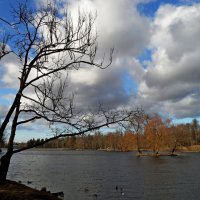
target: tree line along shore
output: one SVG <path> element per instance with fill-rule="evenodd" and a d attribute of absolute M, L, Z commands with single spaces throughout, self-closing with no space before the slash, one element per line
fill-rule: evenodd
<path fill-rule="evenodd" d="M 38 148 L 61 148 L 65 149 L 82 150 L 98 150 L 117 151 L 121 151 L 123 152 L 136 150 L 140 153 L 148 151 L 152 152 L 153 154 L 157 154 L 162 151 L 173 153 L 178 150 L 185 151 L 200 151 L 200 127 L 198 122 L 195 118 L 191 123 L 174 125 L 170 120 L 163 120 L 161 117 L 157 116 L 149 120 L 145 125 L 141 126 L 142 130 L 135 131 L 131 130 L 110 132 L 106 133 L 97 132 L 93 134 L 74 136 L 63 138 L 58 139 L 47 143 Z M 28 141 L 14 144 L 16 148 L 21 148 L 39 143 L 46 139 L 32 139 Z M 1 146 L 6 146 L 5 141 Z"/>

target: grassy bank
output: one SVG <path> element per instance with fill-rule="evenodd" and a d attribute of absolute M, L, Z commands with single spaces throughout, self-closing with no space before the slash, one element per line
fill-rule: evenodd
<path fill-rule="evenodd" d="M 191 152 L 200 152 L 200 145 L 191 145 L 193 146 L 188 146 L 183 148 L 182 151 Z"/>
<path fill-rule="evenodd" d="M 37 190 L 16 182 L 14 181 L 10 181 L 8 180 L 5 185 L 0 185 L 0 199 L 3 200 L 58 200 L 60 199 L 54 196 L 53 195 L 53 194 L 45 192 L 46 191 L 39 191 Z"/>

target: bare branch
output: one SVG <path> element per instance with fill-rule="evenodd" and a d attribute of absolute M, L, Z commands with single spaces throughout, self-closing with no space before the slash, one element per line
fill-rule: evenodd
<path fill-rule="evenodd" d="M 29 119 L 23 121 L 19 121 L 17 124 L 17 126 L 23 124 L 33 121 L 37 119 L 41 119 L 42 118 L 38 116 L 34 116 L 36 117 L 33 117 Z"/>
<path fill-rule="evenodd" d="M 98 126 L 92 127 L 82 131 L 73 133 L 60 134 L 45 140 L 41 142 L 37 143 L 33 145 L 28 146 L 23 148 L 18 149 L 13 151 L 13 153 L 16 153 L 26 150 L 39 146 L 40 146 L 46 143 L 51 141 L 62 137 L 73 136 L 82 135 L 88 132 L 94 131 L 106 126 L 122 122 L 127 121 L 128 121 L 129 117 L 133 114 L 132 113 L 131 111 L 130 113 L 127 117 L 126 115 L 125 117 L 118 120 L 114 121 L 107 122 Z"/>
<path fill-rule="evenodd" d="M 9 25 L 10 26 L 14 26 L 15 24 L 16 23 L 12 24 L 6 20 L 0 17 L 0 21 L 2 21 Z"/>
<path fill-rule="evenodd" d="M 135 123 L 135 119 L 140 111 L 138 110 L 132 111 L 124 109 L 104 109 L 101 105 L 97 111 L 85 110 L 77 106 L 74 102 L 73 88 L 68 87 L 67 76 L 72 70 L 76 70 L 87 67 L 97 67 L 101 69 L 107 68 L 112 62 L 113 49 L 111 49 L 109 57 L 97 58 L 98 45 L 97 40 L 97 35 L 93 30 L 94 23 L 96 18 L 89 14 L 79 12 L 76 24 L 68 12 L 64 16 L 59 16 L 57 7 L 48 3 L 47 7 L 34 11 L 29 8 L 27 3 L 18 6 L 13 12 L 14 16 L 12 24 L 4 19 L 0 18 L 0 20 L 7 25 L 9 37 L 2 37 L 0 44 L 0 59 L 12 52 L 17 56 L 21 64 L 19 80 L 20 84 L 13 102 L 0 128 L 0 140 L 10 121 L 11 123 L 11 129 L 7 153 L 6 164 L 8 169 L 9 162 L 13 153 L 20 152 L 46 143 L 61 137 L 81 135 L 93 131 L 97 130 L 105 126 L 109 127 L 115 124 L 124 128 L 130 127 L 130 123 Z M 13 151 L 13 147 L 17 126 L 34 121 L 39 119 L 48 122 L 50 128 L 56 135 L 48 139 L 37 144 Z M 2 175 L 0 169 L 0 183 L 6 180 L 6 173 Z M 108 64 L 104 62 L 108 59 Z M 10 45 L 8 49 L 8 41 Z M 2 163 L 1 158 L 0 167 Z"/>

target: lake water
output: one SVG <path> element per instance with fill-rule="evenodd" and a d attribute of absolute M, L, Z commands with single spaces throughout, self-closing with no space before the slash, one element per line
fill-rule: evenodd
<path fill-rule="evenodd" d="M 63 191 L 65 195 L 65 200 L 91 200 L 95 199 L 108 200 L 126 200 L 130 199 L 147 200 L 196 200 L 200 198 L 200 153 L 185 153 L 178 157 L 162 157 L 160 158 L 146 157 L 137 158 L 136 153 L 131 152 L 127 153 L 95 151 L 65 151 L 53 150 L 49 151 L 45 150 L 33 150 L 14 155 L 10 166 L 8 178 L 14 180 L 19 181 L 32 187 L 39 189 L 45 186 L 48 189 L 53 192 Z"/>

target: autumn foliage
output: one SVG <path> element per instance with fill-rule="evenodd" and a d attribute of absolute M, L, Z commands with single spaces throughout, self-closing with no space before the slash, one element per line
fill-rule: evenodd
<path fill-rule="evenodd" d="M 148 124 L 145 127 L 144 135 L 145 145 L 147 149 L 152 149 L 153 153 L 158 154 L 160 150 L 161 147 L 166 147 L 169 139 L 169 132 L 170 120 L 164 120 L 159 116 L 158 115 L 149 120 Z"/>
<path fill-rule="evenodd" d="M 53 148 L 76 149 L 82 149 L 80 150 L 89 149 L 96 150 L 119 151 L 127 151 L 138 150 L 140 154 L 145 151 L 153 152 L 151 153 L 155 154 L 159 154 L 161 152 L 167 152 L 172 153 L 178 149 L 186 147 L 190 147 L 191 145 L 200 144 L 200 129 L 199 125 L 195 123 L 195 127 L 193 122 L 189 124 L 180 124 L 176 125 L 172 124 L 171 119 L 164 119 L 158 115 L 154 115 L 153 117 L 149 117 L 144 121 L 140 121 L 140 125 L 141 129 L 135 129 L 127 131 L 118 131 L 105 133 L 97 132 L 92 134 L 62 138 L 48 143 L 42 146 L 44 148 Z M 17 144 L 21 146 L 32 145 L 36 143 L 40 143 L 43 139 L 30 139 L 27 143 L 23 143 Z"/>

